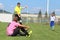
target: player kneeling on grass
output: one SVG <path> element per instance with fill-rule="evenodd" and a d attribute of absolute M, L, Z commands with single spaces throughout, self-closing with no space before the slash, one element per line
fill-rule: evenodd
<path fill-rule="evenodd" d="M 55 13 L 53 12 L 50 17 L 50 26 L 53 31 L 54 29 L 55 22 L 56 16 L 55 18 Z"/>
<path fill-rule="evenodd" d="M 15 15 L 12 22 L 8 25 L 7 30 L 6 30 L 7 32 L 6 32 L 8 36 L 17 36 L 17 35 L 20 35 L 20 36 L 30 36 L 31 33 L 32 33 L 32 31 L 29 32 L 29 33 L 26 31 L 27 29 L 29 29 L 29 27 L 24 25 L 21 25 L 20 23 L 18 23 L 18 16 Z M 20 30 L 22 28 L 22 30 L 24 33 L 21 33 Z M 26 30 L 25 30 L 26 29 Z"/>

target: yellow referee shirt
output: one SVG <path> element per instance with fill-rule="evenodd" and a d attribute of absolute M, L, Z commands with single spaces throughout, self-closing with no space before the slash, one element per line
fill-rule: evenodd
<path fill-rule="evenodd" d="M 21 14 L 22 7 L 19 8 L 17 5 L 14 10 L 14 11 L 18 13 L 15 14 Z"/>

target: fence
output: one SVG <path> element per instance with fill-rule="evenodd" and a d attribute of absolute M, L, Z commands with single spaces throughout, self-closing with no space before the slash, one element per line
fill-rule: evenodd
<path fill-rule="evenodd" d="M 3 22 L 11 22 L 12 20 L 12 14 L 2 14 L 1 12 L 0 17 L 0 21 Z"/>
<path fill-rule="evenodd" d="M 26 21 L 33 22 L 38 22 L 38 18 L 36 17 L 39 15 L 29 14 L 22 14 L 22 18 L 23 22 L 28 22 Z M 7 14 L 3 13 L 5 14 L 0 13 L 0 21 L 5 22 L 11 22 L 12 20 L 12 15 L 14 14 Z"/>
<path fill-rule="evenodd" d="M 31 23 L 29 22 L 34 23 L 49 23 L 49 18 L 45 19 L 44 16 L 42 18 L 38 19 L 38 15 L 30 14 L 22 14 L 21 17 L 22 15 L 22 20 L 23 22 L 28 23 L 28 22 Z M 0 17 L 0 21 L 3 22 L 11 22 L 12 20 L 12 15 L 14 14 L 4 14 L 6 13 L 2 14 L 1 12 Z M 58 17 L 56 21 L 57 23 L 58 21 Z M 60 20 L 59 21 L 60 23 Z"/>

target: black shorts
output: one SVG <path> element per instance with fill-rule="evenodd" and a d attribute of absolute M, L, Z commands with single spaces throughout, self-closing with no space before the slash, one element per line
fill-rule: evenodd
<path fill-rule="evenodd" d="M 20 30 L 22 28 L 16 27 L 18 28 L 14 29 L 14 31 L 12 35 L 9 36 L 18 36 L 16 35 L 22 36 L 26 36 L 26 34 L 21 33 Z"/>
<path fill-rule="evenodd" d="M 20 33 L 20 29 L 17 27 L 18 28 L 14 29 L 14 31 L 12 35 L 10 36 L 18 36 L 16 35 Z"/>

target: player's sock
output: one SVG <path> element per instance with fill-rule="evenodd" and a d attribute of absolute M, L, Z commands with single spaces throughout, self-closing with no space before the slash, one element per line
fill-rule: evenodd
<path fill-rule="evenodd" d="M 26 32 L 28 31 L 23 28 L 20 29 L 25 33 L 25 35 L 29 36 L 28 32 Z"/>
<path fill-rule="evenodd" d="M 50 30 L 52 30 L 52 26 L 50 26 Z"/>
<path fill-rule="evenodd" d="M 54 26 L 52 26 L 52 30 L 54 30 Z"/>

